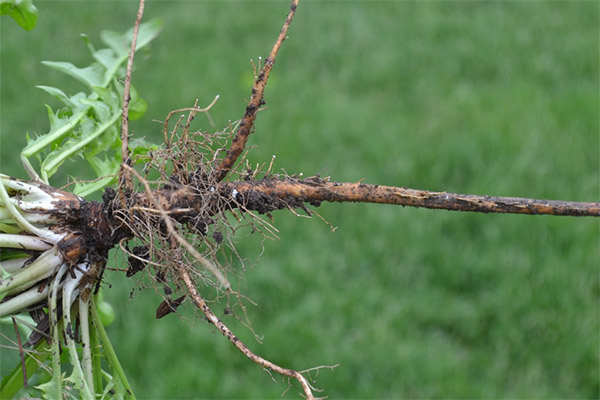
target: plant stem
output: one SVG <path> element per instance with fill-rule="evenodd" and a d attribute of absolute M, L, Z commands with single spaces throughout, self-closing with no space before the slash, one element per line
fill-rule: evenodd
<path fill-rule="evenodd" d="M 135 396 L 117 356 L 99 317 L 96 307 L 90 307 L 90 309 L 93 323 L 97 331 L 99 340 L 105 352 L 106 358 L 118 380 L 125 390 L 126 398 L 131 399 L 135 399 Z"/>
<path fill-rule="evenodd" d="M 10 399 L 15 397 L 19 390 L 23 388 L 24 384 L 22 366 L 20 362 L 12 371 L 12 372 L 3 379 L 0 389 L 0 399 Z M 32 376 L 40 367 L 46 359 L 50 356 L 51 352 L 45 349 L 45 341 L 41 340 L 35 347 L 33 351 L 29 351 L 25 357 L 25 369 L 27 376 Z"/>

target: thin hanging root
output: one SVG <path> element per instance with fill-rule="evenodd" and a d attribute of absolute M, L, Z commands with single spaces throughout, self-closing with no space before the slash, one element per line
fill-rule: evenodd
<path fill-rule="evenodd" d="M 16 334 L 19 350 L 23 375 L 23 387 L 26 388 L 28 387 L 27 377 L 27 373 L 25 363 L 23 348 L 20 335 L 20 334 L 15 317 L 11 317 Z"/>
<path fill-rule="evenodd" d="M 211 262 L 204 257 L 187 241 L 179 234 L 175 228 L 171 219 L 166 211 L 162 207 L 154 195 L 147 181 L 134 169 L 123 163 L 122 167 L 134 175 L 144 186 L 147 194 L 154 205 L 160 212 L 163 220 L 169 232 L 177 241 L 180 245 L 184 246 L 189 253 L 204 267 L 214 275 L 227 292 L 231 290 L 229 282 L 223 273 Z"/>
<path fill-rule="evenodd" d="M 189 130 L 189 125 L 194 115 L 199 112 L 208 112 L 216 103 L 221 95 L 216 95 L 212 102 L 207 106 L 203 108 L 197 108 L 197 100 L 194 107 L 189 107 L 177 109 L 170 112 L 167 116 L 165 120 L 163 129 L 164 139 L 165 145 L 168 147 L 172 144 L 174 136 L 174 130 L 170 138 L 167 137 L 168 125 L 169 121 L 173 114 L 189 111 L 190 113 L 186 122 L 186 126 Z"/>
<path fill-rule="evenodd" d="M 314 400 L 315 398 L 312 393 L 313 389 L 306 378 L 298 371 L 285 368 L 279 366 L 255 354 L 227 327 L 214 313 L 208 306 L 203 298 L 199 294 L 189 274 L 185 269 L 180 269 L 180 275 L 185 284 L 187 289 L 195 304 L 204 314 L 211 324 L 215 326 L 233 345 L 249 359 L 262 367 L 293 379 L 297 379 L 301 385 L 307 399 Z"/>

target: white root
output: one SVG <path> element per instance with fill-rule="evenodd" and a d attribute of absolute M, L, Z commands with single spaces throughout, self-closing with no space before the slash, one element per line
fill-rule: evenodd
<path fill-rule="evenodd" d="M 24 267 L 24 264 L 31 258 L 25 257 L 27 258 L 18 258 L 9 260 L 1 261 L 0 264 L 0 271 L 3 271 L 7 273 L 12 274 Z"/>
<path fill-rule="evenodd" d="M 82 399 L 93 400 L 94 398 L 91 393 L 89 385 L 85 378 L 78 355 L 75 341 L 73 336 L 74 332 L 71 320 L 71 307 L 79 292 L 78 287 L 84 275 L 84 271 L 88 270 L 88 265 L 84 263 L 80 263 L 74 272 L 75 278 L 68 277 L 66 283 L 64 284 L 62 301 L 63 307 L 63 323 L 65 334 L 65 338 L 69 351 L 70 362 L 74 370 L 72 377 L 77 380 L 74 385 L 80 389 L 79 393 Z M 90 346 L 89 337 L 88 333 L 88 342 L 83 344 L 84 348 Z"/>
<path fill-rule="evenodd" d="M 13 275 L 0 281 L 0 295 L 5 293 L 10 295 L 28 288 L 32 286 L 41 280 L 51 276 L 63 262 L 62 258 L 56 248 L 51 248 L 44 253 L 28 266 L 28 267 Z"/>
<path fill-rule="evenodd" d="M 5 208 L 6 207 L 0 206 L 0 221 L 2 221 L 7 220 L 12 218 L 12 216 L 8 210 Z"/>
<path fill-rule="evenodd" d="M 91 347 L 90 332 L 89 309 L 89 299 L 86 301 L 79 295 L 79 313 L 81 332 L 81 339 L 83 344 L 82 353 L 82 366 L 85 379 L 89 388 L 93 390 L 94 386 Z"/>
<path fill-rule="evenodd" d="M 54 232 L 48 229 L 45 229 L 35 226 L 24 217 L 19 209 L 23 205 L 19 202 L 15 203 L 15 199 L 11 199 L 5 186 L 17 191 L 18 189 L 20 197 L 27 196 L 30 190 L 36 194 L 36 202 L 40 199 L 42 190 L 26 182 L 11 179 L 4 175 L 0 175 L 0 201 L 13 219 L 22 229 L 52 243 L 57 243 L 66 235 Z M 39 202 L 38 206 L 43 206 L 50 210 L 54 210 L 53 197 L 47 194 L 44 201 Z"/>
<path fill-rule="evenodd" d="M 0 234 L 0 247 L 7 248 L 11 248 L 27 250 L 31 250 L 42 251 L 50 249 L 52 245 L 41 239 L 35 236 L 26 235 L 18 234 Z"/>
<path fill-rule="evenodd" d="M 11 314 L 15 314 L 21 312 L 28 307 L 36 304 L 47 298 L 49 291 L 49 284 L 44 289 L 40 291 L 40 285 L 36 285 L 28 290 L 4 302 L 0 303 L 0 318 Z M 59 288 L 61 288 L 63 284 L 59 284 Z"/>
<path fill-rule="evenodd" d="M 62 264 L 52 282 L 48 300 L 48 312 L 52 334 L 52 343 L 51 347 L 52 357 L 52 372 L 53 376 L 52 381 L 57 382 L 60 386 L 56 390 L 55 397 L 63 398 L 62 391 L 60 357 L 60 339 L 58 325 L 58 314 L 57 301 L 59 288 L 61 279 L 67 271 L 67 264 Z"/>

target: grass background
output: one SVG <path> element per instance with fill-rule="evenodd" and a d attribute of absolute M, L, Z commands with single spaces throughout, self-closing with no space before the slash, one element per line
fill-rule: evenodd
<path fill-rule="evenodd" d="M 236 321 L 225 319 L 255 351 L 275 362 L 296 369 L 339 363 L 336 371 L 321 371 L 316 385 L 332 398 L 599 398 L 599 224 L 594 219 L 467 214 L 373 205 L 323 204 L 318 211 L 339 230 L 332 234 L 326 224 L 280 212 L 274 217 L 282 240 L 267 243 L 258 263 L 259 242 L 255 237 L 237 236 L 238 249 L 255 267 L 247 271 L 242 291 L 259 305 L 248 310 L 256 332 L 265 337 L 261 346 Z M 436 2 L 379 1 L 333 2 L 305 1 L 301 4 L 266 90 L 267 110 L 259 114 L 250 160 L 260 163 L 277 154 L 276 166 L 292 173 L 331 175 L 335 179 L 468 193 L 589 201 L 599 199 L 599 2 Z M 160 15 L 167 25 L 148 53 L 139 53 L 133 83 L 150 105 L 146 118 L 131 125 L 136 135 L 160 140 L 160 123 L 170 110 L 221 97 L 211 114 L 219 127 L 241 117 L 252 80 L 251 58 L 267 55 L 288 9 L 288 1 L 164 1 L 147 3 L 146 19 Z M 278 398 L 287 386 L 244 359 L 229 343 L 188 309 L 157 321 L 153 317 L 161 296 L 148 289 L 129 296 L 136 283 L 117 274 L 107 274 L 105 296 L 117 309 L 117 321 L 107 328 L 138 398 Z M 72 93 L 83 87 L 40 64 L 41 60 L 67 60 L 83 66 L 90 62 L 78 34 L 85 31 L 97 45 L 101 29 L 125 30 L 133 24 L 136 2 L 37 1 L 41 19 L 33 32 L 25 32 L 3 17 L 1 28 L 1 172 L 24 178 L 18 157 L 26 132 L 46 132 L 45 104 L 54 101 L 33 86 L 37 84 L 56 86 Z M 14 355 L 2 350 L 2 373 L 14 366 Z M 196 128 L 210 129 L 206 120 L 199 116 Z M 298 398 L 299 389 L 295 384 L 286 397 Z"/>

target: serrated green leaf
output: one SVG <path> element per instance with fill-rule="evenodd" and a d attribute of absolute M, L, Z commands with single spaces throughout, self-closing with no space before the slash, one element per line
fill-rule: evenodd
<path fill-rule="evenodd" d="M 0 384 L 0 399 L 6 399 L 13 398 L 23 386 L 23 375 L 22 364 L 18 363 L 12 371 L 11 373 L 5 376 Z M 24 362 L 27 376 L 31 377 L 39 368 L 43 362 L 47 359 L 50 353 L 45 347 L 45 341 L 41 340 L 35 347 L 34 350 L 36 355 L 32 357 L 30 352 L 27 351 Z"/>
<path fill-rule="evenodd" d="M 52 96 L 58 99 L 66 105 L 68 107 L 75 108 L 79 107 L 71 100 L 71 98 L 65 94 L 62 90 L 53 87 L 41 85 L 37 85 L 36 88 L 38 88 L 46 92 Z"/>
<path fill-rule="evenodd" d="M 50 125 L 50 128 L 48 133 L 46 134 L 51 134 L 51 132 L 53 132 L 59 129 L 63 126 L 68 123 L 69 119 L 70 118 L 60 118 L 57 113 L 55 114 L 51 107 L 48 105 L 46 105 L 47 112 Z M 30 140 L 28 140 L 28 145 L 32 142 L 39 139 L 39 136 L 38 138 Z"/>
<path fill-rule="evenodd" d="M 77 137 L 70 138 L 59 148 L 53 151 L 45 157 L 41 168 L 42 178 L 47 180 L 47 178 L 54 174 L 59 167 L 69 158 L 77 155 L 91 142 L 96 139 L 109 128 L 109 127 L 117 122 L 120 115 L 119 114 L 115 114 L 107 121 L 97 126 L 94 126 L 93 130 L 88 127 L 87 123 L 84 125 L 80 125 L 82 129 L 78 130 Z"/>
<path fill-rule="evenodd" d="M 114 110 L 120 110 L 121 106 L 120 104 L 120 100 L 115 91 L 108 88 L 98 87 L 94 87 L 93 90 L 98 95 L 99 99 L 106 103 L 108 105 Z"/>
<path fill-rule="evenodd" d="M 107 151 L 111 148 L 120 148 L 121 141 L 120 137 L 120 133 L 118 127 L 118 120 L 116 123 L 106 129 L 104 133 L 100 135 L 97 139 L 91 142 L 86 148 L 85 154 L 89 154 L 90 156 L 94 156 L 103 151 Z M 118 157 L 120 160 L 120 150 L 119 152 L 115 152 L 114 157 Z"/>
<path fill-rule="evenodd" d="M 24 166 L 33 177 L 37 175 L 29 160 L 30 157 L 40 158 L 41 169 L 39 178 L 46 182 L 69 158 L 80 156 L 84 158 L 107 152 L 116 160 L 120 160 L 120 146 L 119 121 L 121 114 L 123 87 L 118 78 L 125 75 L 123 64 L 127 59 L 133 31 L 131 28 L 126 34 L 119 34 L 105 30 L 101 35 L 102 41 L 110 47 L 96 50 L 87 36 L 82 35 L 83 40 L 95 61 L 89 66 L 80 68 L 70 63 L 45 61 L 43 64 L 60 71 L 78 80 L 91 89 L 91 94 L 79 93 L 70 97 L 60 89 L 47 86 L 39 86 L 43 90 L 58 99 L 67 106 L 54 112 L 48 106 L 48 114 L 51 127 L 50 132 L 30 141 L 21 156 Z M 140 25 L 136 49 L 140 49 L 157 36 L 163 25 L 162 21 L 155 19 Z M 141 117 L 147 109 L 147 104 L 133 87 L 130 93 L 129 118 L 133 120 Z M 81 193 L 89 193 L 105 186 L 108 179 L 84 186 L 81 184 L 75 188 Z M 135 150 L 140 153 L 147 152 L 143 147 Z"/>
<path fill-rule="evenodd" d="M 22 156 L 27 157 L 31 156 L 38 152 L 45 147 L 56 143 L 64 137 L 72 129 L 76 126 L 79 120 L 83 118 L 87 110 L 85 109 L 78 110 L 76 114 L 67 119 L 60 118 L 52 112 L 51 108 L 47 106 L 49 116 L 51 125 L 51 129 L 48 133 L 33 140 L 25 147 L 21 153 Z"/>
<path fill-rule="evenodd" d="M 62 398 L 62 383 L 60 379 L 55 379 L 53 376 L 49 381 L 34 387 L 41 391 L 44 399 L 58 399 Z"/>
<path fill-rule="evenodd" d="M 104 176 L 116 174 L 118 171 L 121 163 L 120 159 L 105 159 L 103 160 L 99 158 L 94 156 L 90 156 L 86 155 L 85 157 L 88 162 L 92 167 L 98 176 Z"/>
<path fill-rule="evenodd" d="M 43 64 L 68 75 L 78 80 L 91 88 L 95 86 L 103 86 L 105 70 L 106 70 L 100 63 L 96 62 L 85 68 L 79 68 L 70 63 L 66 62 L 42 61 Z"/>
<path fill-rule="evenodd" d="M 82 99 L 82 103 L 87 105 L 91 107 L 94 113 L 95 120 L 98 122 L 103 122 L 109 119 L 113 113 L 110 106 L 100 100 L 96 99 L 87 98 L 83 100 Z"/>
<path fill-rule="evenodd" d="M 0 15 L 7 15 L 11 17 L 25 30 L 30 30 L 34 28 L 37 22 L 38 16 L 37 8 L 33 4 L 31 0 L 0 0 Z"/>
<path fill-rule="evenodd" d="M 73 366 L 72 372 L 70 376 L 65 379 L 66 382 L 70 382 L 79 392 L 79 397 L 91 400 L 92 396 L 85 382 L 82 370 L 76 355 L 69 360 Z M 77 365 L 73 364 L 77 363 Z"/>

